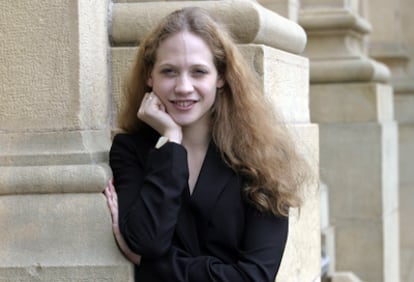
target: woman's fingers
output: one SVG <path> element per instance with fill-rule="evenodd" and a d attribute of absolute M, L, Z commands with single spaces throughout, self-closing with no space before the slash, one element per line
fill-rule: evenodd
<path fill-rule="evenodd" d="M 107 186 L 104 191 L 107 201 L 107 204 L 110 210 L 112 218 L 112 222 L 114 226 L 118 226 L 118 205 L 117 194 L 113 185 L 113 181 L 109 181 Z"/>

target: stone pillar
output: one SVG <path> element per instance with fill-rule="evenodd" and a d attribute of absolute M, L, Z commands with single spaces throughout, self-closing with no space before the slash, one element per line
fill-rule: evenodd
<path fill-rule="evenodd" d="M 297 22 L 299 9 L 299 1 L 297 0 L 257 0 L 260 4 L 266 8 L 271 10 L 293 21 Z"/>
<path fill-rule="evenodd" d="M 414 281 L 414 229 L 412 225 L 412 215 L 414 211 L 414 176 L 411 171 L 414 166 L 414 74 L 413 70 L 414 62 L 414 38 L 412 34 L 414 30 L 410 27 L 414 23 L 411 12 L 414 8 L 414 3 L 410 1 L 379 1 L 367 0 L 366 13 L 373 26 L 373 30 L 369 37 L 369 52 L 371 56 L 387 65 L 391 71 L 391 80 L 394 90 L 395 117 L 398 123 L 399 135 L 399 173 L 400 185 L 399 189 L 400 195 L 400 236 L 401 282 Z"/>
<path fill-rule="evenodd" d="M 111 219 L 102 191 L 111 174 L 107 162 L 107 154 L 110 143 L 108 110 L 109 106 L 107 48 L 107 18 L 108 2 L 81 0 L 74 1 L 56 0 L 34 1 L 21 0 L 17 1 L 1 1 L 0 6 L 0 94 L 0 281 L 132 281 L 132 268 L 118 251 L 111 232 Z"/>
<path fill-rule="evenodd" d="M 335 263 L 336 271 L 352 271 L 364 281 L 399 281 L 399 218 L 398 195 L 398 158 L 397 129 L 393 114 L 393 104 L 392 87 L 388 82 L 390 74 L 386 66 L 366 56 L 365 36 L 371 31 L 371 25 L 358 13 L 361 2 L 355 1 L 345 1 L 303 0 L 298 22 L 307 30 L 308 44 L 304 54 L 310 58 L 310 93 L 311 121 L 319 123 L 320 133 L 320 155 L 321 179 L 328 186 L 330 217 L 335 229 Z"/>
<path fill-rule="evenodd" d="M 303 51 L 306 41 L 306 36 L 302 28 L 295 23 L 259 5 L 253 1 L 186 1 L 166 3 L 162 1 L 148 2 L 125 3 L 121 0 L 113 5 L 112 29 L 111 40 L 113 44 L 111 49 L 112 57 L 113 90 L 115 109 L 119 103 L 121 92 L 121 82 L 136 51 L 136 47 L 121 47 L 131 45 L 142 37 L 161 17 L 174 10 L 183 6 L 194 5 L 203 7 L 211 12 L 228 27 L 240 44 L 240 48 L 262 81 L 264 94 L 269 96 L 276 101 L 275 105 L 279 107 L 285 117 L 298 136 L 298 144 L 309 158 L 315 161 L 318 156 L 318 127 L 309 123 L 309 105 L 308 89 L 309 69 L 308 60 L 298 54 Z M 313 281 L 320 278 L 320 233 L 319 198 L 317 183 L 312 183 L 306 190 L 306 201 L 299 218 L 294 211 L 290 221 L 290 233 L 287 247 L 280 271 L 276 281 Z"/>
<path fill-rule="evenodd" d="M 414 282 L 414 228 L 412 224 L 412 216 L 414 213 L 414 176 L 413 172 L 414 162 L 414 69 L 414 19 L 412 13 L 414 6 L 413 1 L 407 0 L 400 0 L 400 12 L 403 44 L 409 59 L 406 69 L 407 74 L 404 80 L 408 83 L 403 83 L 404 87 L 399 89 L 395 96 L 396 115 L 399 125 L 400 186 L 400 219 L 402 272 L 401 275 L 401 282 Z"/>

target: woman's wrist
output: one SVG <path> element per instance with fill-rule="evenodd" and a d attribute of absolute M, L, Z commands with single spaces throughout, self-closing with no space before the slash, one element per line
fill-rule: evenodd
<path fill-rule="evenodd" d="M 163 136 L 167 137 L 170 142 L 174 142 L 180 144 L 182 143 L 182 134 L 181 130 L 176 129 L 178 130 L 174 130 L 166 131 L 163 135 Z"/>

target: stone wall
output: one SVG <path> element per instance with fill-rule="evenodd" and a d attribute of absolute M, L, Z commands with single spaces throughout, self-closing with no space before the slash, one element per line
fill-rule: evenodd
<path fill-rule="evenodd" d="M 0 233 L 0 281 L 132 281 L 132 268 L 118 251 L 112 235 L 110 217 L 102 191 L 106 181 L 111 177 L 107 154 L 110 144 L 108 125 L 110 102 L 109 97 L 107 19 L 109 2 L 84 0 L 72 1 L 57 0 L 33 1 L 20 0 L 0 2 L 0 93 Z"/>

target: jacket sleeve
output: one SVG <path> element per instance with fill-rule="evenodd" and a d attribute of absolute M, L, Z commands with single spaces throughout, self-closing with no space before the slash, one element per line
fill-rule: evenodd
<path fill-rule="evenodd" d="M 230 282 L 237 281 L 274 281 L 280 265 L 286 243 L 288 231 L 288 218 L 284 217 L 276 217 L 262 214 L 252 207 L 247 210 L 246 228 L 242 245 L 240 248 L 238 260 L 234 263 L 230 264 L 223 263 L 219 258 L 211 256 L 201 256 L 193 257 L 183 250 L 173 245 L 168 253 L 163 257 L 153 261 L 143 261 L 142 266 L 148 266 L 150 272 L 160 274 L 159 281 L 199 281 L 197 282 L 226 281 Z"/>
<path fill-rule="evenodd" d="M 143 257 L 155 258 L 164 254 L 169 250 L 181 204 L 181 196 L 188 183 L 187 153 L 181 145 L 171 142 L 156 150 L 149 145 L 149 153 L 142 153 L 135 139 L 128 135 L 117 135 L 114 139 L 110 153 L 110 163 L 113 173 L 115 186 L 118 194 L 119 210 L 119 222 L 120 230 L 131 250 Z"/>

